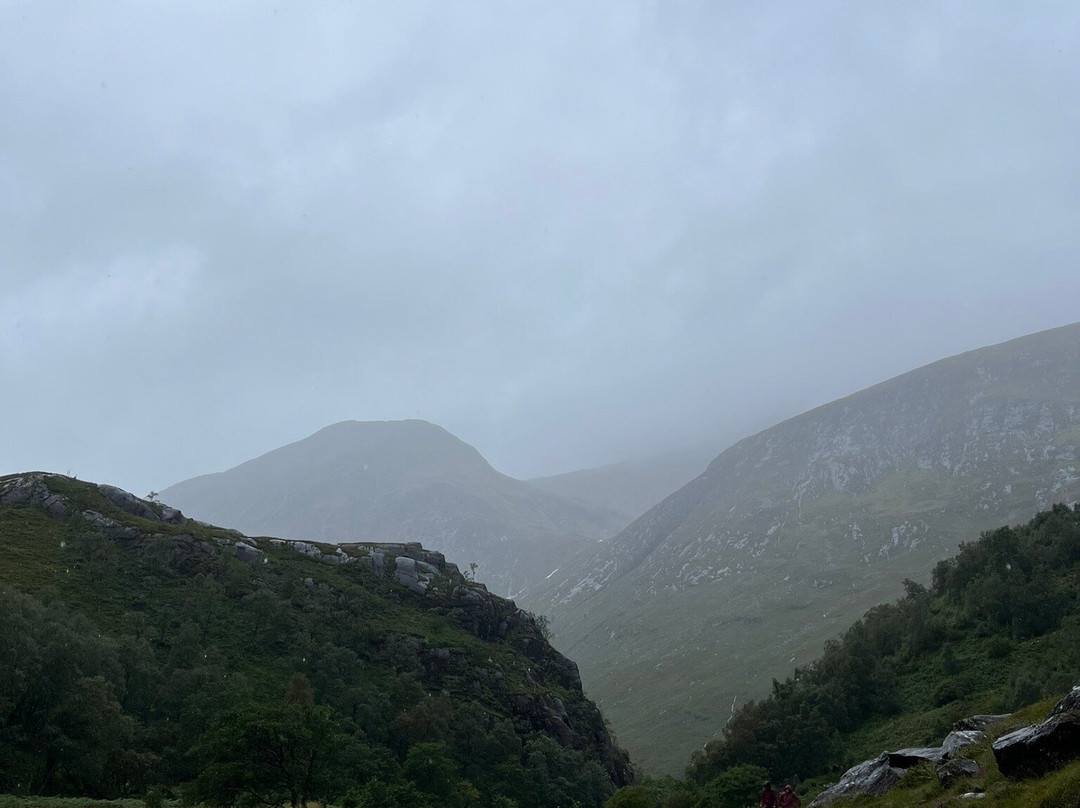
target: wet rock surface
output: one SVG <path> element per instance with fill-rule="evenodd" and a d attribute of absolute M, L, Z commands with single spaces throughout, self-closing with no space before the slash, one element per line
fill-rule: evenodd
<path fill-rule="evenodd" d="M 862 762 L 845 772 L 840 781 L 819 794 L 810 804 L 811 808 L 827 805 L 840 798 L 862 794 L 881 796 L 897 784 L 906 770 L 922 763 L 934 764 L 937 777 L 943 784 L 955 782 L 958 778 L 976 776 L 979 772 L 979 766 L 973 761 L 954 757 L 962 750 L 985 739 L 984 728 L 1005 719 L 1008 715 L 980 715 L 960 720 L 939 747 L 914 747 L 901 749 L 894 752 L 884 752 L 876 758 Z"/>
<path fill-rule="evenodd" d="M 974 730 L 954 730 L 945 739 L 942 744 L 942 748 L 946 751 L 949 757 L 954 757 L 959 750 L 978 743 L 987 737 L 985 732 Z"/>
<path fill-rule="evenodd" d="M 810 804 L 810 808 L 828 805 L 840 798 L 862 794 L 881 797 L 900 780 L 904 770 L 889 765 L 889 753 L 885 752 L 876 758 L 859 764 L 845 772 L 840 781 L 819 794 Z"/>
<path fill-rule="evenodd" d="M 1080 687 L 1076 687 L 1061 700 L 1045 721 L 1009 733 L 996 740 L 991 747 L 999 769 L 1006 777 L 1017 779 L 1040 776 L 1072 760 L 1080 758 Z"/>
<path fill-rule="evenodd" d="M 907 748 L 888 753 L 889 765 L 894 768 L 905 770 L 921 763 L 927 763 L 938 764 L 945 760 L 950 754 L 942 747 L 927 747 L 923 748 Z"/>

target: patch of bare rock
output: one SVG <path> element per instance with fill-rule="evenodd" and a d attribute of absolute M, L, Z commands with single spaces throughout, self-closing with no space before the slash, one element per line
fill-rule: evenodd
<path fill-rule="evenodd" d="M 884 752 L 876 758 L 862 762 L 845 772 L 840 781 L 819 794 L 810 804 L 810 808 L 828 805 L 840 798 L 862 794 L 881 797 L 898 783 L 906 770 L 923 763 L 934 764 L 939 782 L 946 786 L 962 778 L 976 776 L 979 772 L 978 764 L 974 761 L 957 756 L 960 751 L 985 739 L 987 727 L 1008 717 L 1007 715 L 975 716 L 962 720 L 938 747 L 922 747 L 901 749 L 894 752 Z"/>

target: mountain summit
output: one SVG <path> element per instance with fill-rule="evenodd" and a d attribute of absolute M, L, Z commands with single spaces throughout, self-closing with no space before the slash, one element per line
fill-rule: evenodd
<path fill-rule="evenodd" d="M 368 422 L 349 421 L 331 425 L 302 440 L 280 448 L 224 472 L 197 477 L 163 490 L 161 499 L 203 520 L 232 527 L 251 535 L 261 534 L 333 542 L 369 541 L 390 542 L 421 541 L 467 569 L 472 562 L 478 565 L 477 575 L 495 590 L 512 596 L 521 595 L 532 581 L 542 580 L 570 556 L 626 524 L 616 513 L 540 490 L 495 471 L 477 451 L 442 428 L 422 420 Z"/>
<path fill-rule="evenodd" d="M 1080 327 L 1079 323 L 942 360 L 791 419 L 735 444 L 717 457 L 701 475 L 596 549 L 583 565 L 559 570 L 540 609 L 554 616 L 560 649 L 578 659 L 586 685 L 602 704 L 634 757 L 653 769 L 676 771 L 693 747 L 722 727 L 734 704 L 766 693 L 770 680 L 815 657 L 822 644 L 869 607 L 899 595 L 904 577 L 926 579 L 932 566 L 982 529 L 1025 521 L 1054 503 L 1080 499 Z"/>

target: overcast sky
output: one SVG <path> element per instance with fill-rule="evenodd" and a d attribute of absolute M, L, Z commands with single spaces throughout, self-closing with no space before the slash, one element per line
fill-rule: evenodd
<path fill-rule="evenodd" d="M 723 446 L 786 417 L 950 354 L 1080 320 L 1080 3 L 1067 2 L 444 2 L 0 2 L 0 473 L 45 468 L 144 492 L 244 461 L 339 420 L 423 418 L 443 425 L 515 477 L 555 473 L 693 443 Z"/>

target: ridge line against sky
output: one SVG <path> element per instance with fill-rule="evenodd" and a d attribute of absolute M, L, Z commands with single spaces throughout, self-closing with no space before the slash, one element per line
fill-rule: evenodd
<path fill-rule="evenodd" d="M 783 419 L 940 358 L 1075 321 L 1080 279 L 1080 110 L 1080 11 L 1072 4 L 907 3 L 900 7 L 757 3 L 298 4 L 123 3 L 96 5 L 0 1 L 0 253 L 0 474 L 42 467 L 143 491 L 234 465 L 338 421 L 425 418 L 473 445 L 500 471 L 521 478 L 555 474 L 703 442 L 723 447 Z"/>

